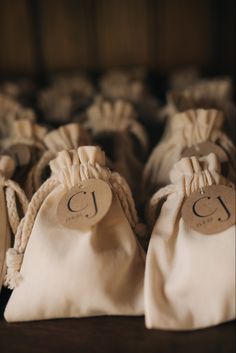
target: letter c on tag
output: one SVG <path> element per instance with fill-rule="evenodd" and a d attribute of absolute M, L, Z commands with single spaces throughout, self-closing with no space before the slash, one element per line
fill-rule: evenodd
<path fill-rule="evenodd" d="M 88 205 L 87 205 L 80 209 L 74 209 L 71 207 L 71 203 L 73 199 L 76 195 L 82 194 L 86 194 L 86 192 L 80 191 L 82 192 L 78 192 L 71 196 L 68 201 L 67 206 L 70 212 L 80 212 L 87 208 Z"/>
<path fill-rule="evenodd" d="M 201 200 L 206 199 L 211 200 L 212 198 L 208 196 L 209 197 L 203 197 L 194 202 L 193 205 L 192 209 L 194 214 L 199 217 L 203 218 L 212 216 L 217 210 L 217 208 L 216 208 L 211 212 L 209 214 L 205 214 L 205 215 L 199 213 L 196 208 L 197 205 Z M 221 197 L 221 196 L 216 197 L 216 198 L 220 204 L 222 208 L 223 208 L 227 215 L 227 218 L 223 219 L 221 217 L 217 219 L 221 222 L 227 221 L 230 217 L 230 212 L 223 201 Z"/>
<path fill-rule="evenodd" d="M 217 209 L 216 209 L 212 212 L 208 214 L 204 215 L 199 214 L 196 209 L 197 204 L 201 201 L 201 200 L 206 199 L 210 200 L 212 198 L 210 197 L 203 197 L 194 202 L 192 209 L 194 214 L 199 217 L 208 217 L 214 214 L 215 213 Z"/>

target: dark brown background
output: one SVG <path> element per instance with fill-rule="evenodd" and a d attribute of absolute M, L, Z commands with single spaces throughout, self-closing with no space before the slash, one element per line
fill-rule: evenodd
<path fill-rule="evenodd" d="M 190 65 L 202 66 L 207 72 L 233 74 L 235 70 L 235 0 L 22 0 L 0 0 L 0 75 L 40 74 L 58 70 L 83 68 L 91 70 L 98 70 L 117 65 L 145 65 L 161 74 L 166 74 L 179 66 Z M 112 353 L 118 352 L 153 353 L 235 353 L 235 323 L 229 323 L 216 327 L 194 332 L 180 333 L 145 330 L 143 318 L 96 318 L 72 320 L 59 320 L 31 323 L 7 324 L 0 316 L 0 353 L 39 352 Z"/>
<path fill-rule="evenodd" d="M 235 51 L 235 9 L 234 0 L 0 0 L 0 74 L 6 74 L 37 73 L 42 70 L 46 71 L 81 68 L 94 69 L 106 68 L 115 65 L 125 65 L 138 64 L 145 65 L 160 72 L 165 73 L 181 65 L 199 65 L 210 71 L 220 73 L 234 73 Z"/>

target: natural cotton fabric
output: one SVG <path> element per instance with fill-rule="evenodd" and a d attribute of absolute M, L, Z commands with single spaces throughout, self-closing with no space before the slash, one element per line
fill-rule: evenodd
<path fill-rule="evenodd" d="M 32 122 L 36 121 L 36 116 L 33 110 L 29 108 L 25 108 L 20 105 L 22 104 L 20 104 L 14 100 L 3 94 L 0 94 L 0 137 L 3 138 L 7 138 L 10 133 L 12 126 L 15 121 L 22 120 L 28 120 Z"/>
<path fill-rule="evenodd" d="M 110 172 L 105 166 L 105 154 L 97 147 L 81 147 L 76 151 L 61 151 L 55 160 L 51 162 L 52 177 L 45 182 L 32 198 L 25 218 L 19 226 L 15 241 L 14 248 L 9 250 L 7 258 L 8 270 L 6 282 L 11 288 L 15 287 L 5 311 L 5 317 L 7 321 L 24 321 L 71 317 L 80 317 L 102 315 L 142 315 L 144 310 L 143 305 L 143 281 L 145 256 L 135 236 L 138 220 L 131 193 L 124 179 L 116 173 Z M 105 180 L 111 187 L 113 194 L 112 204 L 108 212 L 100 222 L 86 231 L 68 229 L 59 223 L 56 213 L 58 204 L 65 192 L 82 181 L 91 178 Z"/>
<path fill-rule="evenodd" d="M 220 233 L 209 235 L 204 235 L 193 230 L 185 223 L 181 215 L 181 209 L 186 198 L 194 192 L 205 186 L 217 184 L 232 185 L 220 175 L 220 166 L 215 155 L 211 154 L 198 160 L 196 157 L 184 158 L 175 164 L 170 174 L 171 184 L 157 192 L 150 201 L 150 209 L 155 210 L 161 200 L 165 200 L 161 208 L 160 214 L 154 225 L 148 250 L 146 263 L 144 292 L 145 302 L 145 320 L 147 328 L 156 328 L 170 330 L 189 330 L 202 328 L 215 325 L 235 318 L 235 225 Z M 152 221 L 155 214 L 152 210 L 150 217 Z"/>
<path fill-rule="evenodd" d="M 43 174 L 50 161 L 56 157 L 58 152 L 65 150 L 69 150 L 76 149 L 80 146 L 89 145 L 91 141 L 89 136 L 87 132 L 78 124 L 72 123 L 60 127 L 52 131 L 45 135 L 43 139 L 43 143 L 46 148 L 44 152 L 41 157 L 31 170 L 28 176 L 26 185 L 27 195 L 32 198 L 33 193 L 36 192 L 43 182 L 44 178 Z"/>
<path fill-rule="evenodd" d="M 179 112 L 184 111 L 188 109 L 214 109 L 222 111 L 229 120 L 235 113 L 235 106 L 233 103 L 233 87 L 232 80 L 228 78 L 215 78 L 213 79 L 201 79 L 197 80 L 183 89 L 177 89 L 169 91 L 167 95 L 167 104 L 164 110 L 169 118 L 170 117 Z"/>
<path fill-rule="evenodd" d="M 142 158 L 139 156 L 147 153 L 148 145 L 148 138 L 144 128 L 142 126 L 137 120 L 136 112 L 131 104 L 122 100 L 118 100 L 113 102 L 105 100 L 101 100 L 90 107 L 87 111 L 87 121 L 85 125 L 91 132 L 95 140 L 101 141 L 103 137 L 108 137 L 112 139 L 114 145 L 113 148 L 113 156 L 110 158 L 111 162 L 110 167 L 120 173 L 126 180 L 130 186 L 134 194 L 137 194 L 140 189 L 140 184 L 143 166 Z M 135 150 L 134 137 L 138 143 L 140 153 Z M 108 149 L 106 152 L 109 153 Z"/>
<path fill-rule="evenodd" d="M 50 122 L 59 123 L 64 123 L 69 122 L 74 114 L 78 110 L 83 110 L 88 104 L 92 98 L 94 92 L 94 88 L 92 84 L 89 79 L 85 76 L 78 73 L 71 74 L 57 74 L 52 77 L 50 86 L 47 88 L 42 90 L 38 95 L 38 104 L 40 108 L 44 115 L 45 120 Z"/>
<path fill-rule="evenodd" d="M 1 144 L 3 149 L 7 149 L 13 145 L 18 144 L 22 144 L 26 145 L 30 147 L 35 147 L 40 150 L 43 150 L 45 147 L 43 143 L 43 139 L 47 132 L 47 129 L 44 127 L 32 122 L 32 121 L 25 119 L 20 119 L 22 120 L 17 120 L 13 122 L 9 131 L 9 135 L 4 139 L 3 139 Z"/>
<path fill-rule="evenodd" d="M 143 175 L 144 184 L 147 190 L 152 193 L 159 187 L 167 185 L 170 181 L 169 174 L 172 167 L 177 161 L 181 159 L 182 154 L 186 148 L 191 147 L 197 144 L 208 141 L 212 142 L 220 146 L 226 152 L 229 159 L 229 168 L 228 175 L 232 181 L 235 177 L 235 147 L 233 143 L 226 134 L 221 130 L 224 122 L 224 117 L 222 112 L 212 109 L 209 110 L 201 109 L 196 110 L 189 110 L 185 112 L 174 115 L 171 119 L 165 135 L 160 143 L 153 150 L 146 164 Z"/>

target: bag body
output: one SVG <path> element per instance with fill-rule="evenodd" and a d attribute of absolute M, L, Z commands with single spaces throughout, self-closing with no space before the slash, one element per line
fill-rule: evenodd
<path fill-rule="evenodd" d="M 184 158 L 175 164 L 170 176 L 172 184 L 158 191 L 153 197 L 150 202 L 151 209 L 156 208 L 161 199 L 165 200 L 161 208 L 161 212 L 154 226 L 148 250 L 146 262 L 144 291 L 145 303 L 145 320 L 147 328 L 157 328 L 171 330 L 189 330 L 202 328 L 215 325 L 235 318 L 235 225 L 220 233 L 205 235 L 194 230 L 182 219 L 181 210 L 185 199 L 196 191 L 207 186 L 220 184 L 233 186 L 227 180 L 221 177 L 219 164 L 215 155 L 211 154 L 198 160 L 196 157 Z"/>
<path fill-rule="evenodd" d="M 31 200 L 27 214 L 19 229 L 14 246 L 8 253 L 8 286 L 15 287 L 5 310 L 5 317 L 7 321 L 24 321 L 71 317 L 80 317 L 102 315 L 143 315 L 143 282 L 145 255 L 135 236 L 134 231 L 137 220 L 137 215 L 129 196 L 125 197 L 124 188 L 130 192 L 123 178 L 105 168 L 105 155 L 98 147 L 81 147 L 76 151 L 64 151 L 59 153 L 57 159 L 51 162 L 52 177 L 45 182 L 36 193 Z M 57 217 L 57 207 L 65 192 L 79 183 L 91 178 L 101 179 L 110 185 L 113 196 L 111 208 L 100 222 L 86 230 L 70 229 L 61 224 Z"/>

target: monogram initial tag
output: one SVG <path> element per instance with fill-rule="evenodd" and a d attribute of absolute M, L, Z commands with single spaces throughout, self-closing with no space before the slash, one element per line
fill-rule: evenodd
<path fill-rule="evenodd" d="M 216 154 L 219 159 L 219 160 L 221 163 L 225 163 L 229 161 L 228 157 L 226 153 L 221 147 L 216 144 L 209 141 L 205 141 L 207 142 L 200 143 L 193 146 L 185 149 L 182 154 L 182 157 L 189 157 L 194 156 L 198 157 L 198 158 L 209 154 L 212 153 Z"/>
<path fill-rule="evenodd" d="M 18 144 L 13 145 L 5 152 L 9 155 L 15 160 L 17 166 L 25 166 L 29 164 L 31 158 L 31 154 L 30 149 L 27 145 L 21 144 L 20 143 Z"/>
<path fill-rule="evenodd" d="M 197 232 L 209 235 L 218 233 L 223 231 L 235 224 L 236 217 L 235 216 L 235 189 L 221 185 L 211 185 L 195 192 L 188 197 L 184 203 L 182 209 L 182 217 L 185 223 L 191 228 L 197 231 Z"/>
<path fill-rule="evenodd" d="M 112 200 L 112 192 L 110 186 L 105 182 L 101 180 L 97 179 L 90 179 L 83 182 L 79 185 L 74 187 L 67 192 L 62 198 L 58 206 L 57 211 L 57 217 L 60 223 L 68 228 L 74 229 L 78 229 L 82 230 L 87 229 L 98 223 L 106 214 L 111 206 Z"/>

